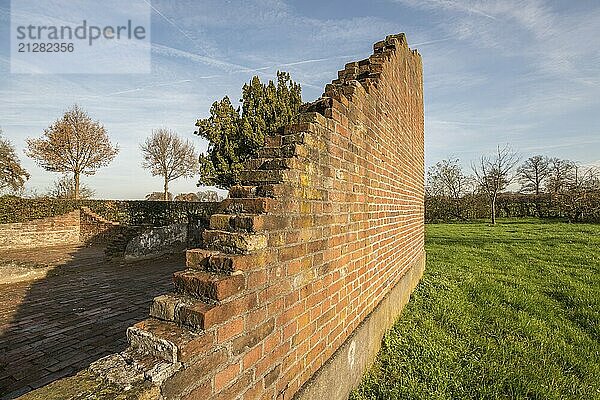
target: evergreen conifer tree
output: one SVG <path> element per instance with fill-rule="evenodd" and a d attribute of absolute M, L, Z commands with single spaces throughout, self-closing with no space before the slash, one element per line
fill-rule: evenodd
<path fill-rule="evenodd" d="M 196 134 L 208 140 L 209 146 L 205 154 L 200 155 L 200 174 L 199 185 L 212 185 L 226 189 L 239 183 L 239 174 L 243 167 L 243 162 L 254 155 L 259 148 L 263 147 L 267 136 L 274 135 L 278 129 L 292 122 L 293 118 L 297 116 L 299 108 L 302 103 L 300 85 L 291 80 L 290 74 L 284 72 L 277 72 L 277 84 L 271 80 L 266 84 L 262 83 L 258 76 L 254 76 L 249 83 L 245 84 L 242 89 L 242 105 L 236 109 L 227 96 L 220 101 L 214 102 L 210 110 L 210 117 L 197 120 L 196 125 L 197 129 Z"/>

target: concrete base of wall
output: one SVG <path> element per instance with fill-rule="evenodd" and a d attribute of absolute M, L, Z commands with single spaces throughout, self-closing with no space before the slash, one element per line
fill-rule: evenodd
<path fill-rule="evenodd" d="M 409 267 L 402 278 L 390 292 L 334 354 L 301 389 L 294 397 L 294 400 L 312 400 L 316 399 L 339 400 L 347 400 L 351 391 L 358 386 L 366 369 L 372 365 L 379 350 L 384 333 L 393 325 L 404 307 L 408 303 L 410 296 L 423 274 L 425 266 L 425 253 L 424 255 Z"/>

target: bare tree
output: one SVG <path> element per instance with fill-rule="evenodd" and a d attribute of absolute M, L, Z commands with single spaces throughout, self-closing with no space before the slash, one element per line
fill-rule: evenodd
<path fill-rule="evenodd" d="M 576 165 L 573 161 L 556 158 L 551 158 L 549 161 L 549 167 L 550 171 L 546 186 L 547 191 L 553 194 L 561 193 L 569 189 L 569 187 L 572 183 L 574 177 Z"/>
<path fill-rule="evenodd" d="M 165 196 L 164 192 L 153 192 L 146 195 L 145 198 L 148 201 L 165 201 Z M 169 192 L 167 194 L 167 201 L 171 201 L 173 199 L 173 195 Z"/>
<path fill-rule="evenodd" d="M 592 214 L 597 213 L 600 208 L 600 203 L 597 198 L 600 193 L 600 171 L 595 167 L 584 168 L 572 163 L 573 168 L 570 176 L 570 180 L 567 184 L 565 189 L 555 195 L 555 198 L 563 212 L 570 220 L 576 222 L 582 220 L 586 214 Z"/>
<path fill-rule="evenodd" d="M 12 192 L 20 192 L 23 190 L 25 182 L 29 179 L 29 174 L 21 165 L 14 148 L 10 141 L 2 137 L 2 131 L 0 128 L 0 190 L 4 190 L 7 189 Z"/>
<path fill-rule="evenodd" d="M 199 199 L 199 201 L 204 202 L 217 202 L 222 200 L 221 196 L 215 191 L 213 190 L 205 190 L 197 192 L 197 195 Z"/>
<path fill-rule="evenodd" d="M 464 219 L 463 201 L 463 197 L 472 191 L 473 183 L 472 178 L 464 174 L 458 159 L 443 160 L 437 163 L 428 170 L 427 183 L 427 187 L 428 195 L 433 196 L 439 196 L 451 200 L 453 209 L 452 213 L 457 218 Z"/>
<path fill-rule="evenodd" d="M 496 203 L 498 195 L 503 190 L 510 184 L 513 179 L 512 170 L 519 160 L 518 155 L 507 145 L 503 147 L 498 146 L 496 154 L 492 157 L 482 156 L 478 164 L 473 164 L 472 167 L 478 186 L 487 196 L 490 207 L 492 224 L 496 224 Z"/>
<path fill-rule="evenodd" d="M 161 128 L 153 131 L 150 137 L 141 144 L 141 148 L 144 160 L 142 166 L 150 170 L 153 176 L 162 176 L 164 180 L 164 201 L 168 200 L 168 187 L 170 182 L 181 177 L 192 177 L 198 170 L 198 157 L 193 146 L 190 141 L 181 139 L 176 133 L 168 129 Z"/>
<path fill-rule="evenodd" d="M 596 190 L 600 189 L 600 170 L 595 167 L 583 167 L 578 165 L 574 163 L 573 169 L 572 178 L 569 184 L 569 190 Z"/>
<path fill-rule="evenodd" d="M 75 199 L 75 184 L 74 180 L 67 175 L 63 175 L 62 177 L 54 182 L 52 187 L 49 189 L 48 194 L 50 197 L 60 199 Z M 92 198 L 95 194 L 95 192 L 84 184 L 81 184 L 79 188 L 79 199 L 87 199 Z"/>
<path fill-rule="evenodd" d="M 200 201 L 198 195 L 195 193 L 181 193 L 176 196 L 175 195 L 174 201 L 183 202 L 196 202 Z"/>
<path fill-rule="evenodd" d="M 550 175 L 550 163 L 547 157 L 536 155 L 526 160 L 517 170 L 517 178 L 521 186 L 521 191 L 524 193 L 532 193 L 538 196 L 543 190 L 547 180 Z"/>
<path fill-rule="evenodd" d="M 80 199 L 80 174 L 93 175 L 100 168 L 109 164 L 119 152 L 118 146 L 111 144 L 106 128 L 98 122 L 91 119 L 89 115 L 78 106 L 75 105 L 64 113 L 63 117 L 45 129 L 42 138 L 32 139 L 27 140 L 28 148 L 25 153 L 37 162 L 40 166 L 48 171 L 73 174 L 74 188 L 74 199 Z"/>

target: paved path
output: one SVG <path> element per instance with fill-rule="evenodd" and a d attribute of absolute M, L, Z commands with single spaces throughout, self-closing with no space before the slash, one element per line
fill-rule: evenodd
<path fill-rule="evenodd" d="M 152 297 L 171 290 L 171 276 L 173 272 L 182 269 L 184 265 L 183 255 L 170 256 L 155 260 L 133 263 L 106 263 L 101 248 L 81 248 L 71 247 L 0 253 L 0 260 L 10 258 L 25 261 L 42 262 L 54 266 L 45 278 L 34 281 L 0 285 L 0 399 L 10 399 L 63 377 L 71 375 L 85 368 L 92 362 L 106 355 L 126 349 L 125 331 L 133 322 L 146 318 Z"/>

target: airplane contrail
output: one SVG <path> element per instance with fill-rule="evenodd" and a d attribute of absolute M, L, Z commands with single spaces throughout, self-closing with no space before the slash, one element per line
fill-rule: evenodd
<path fill-rule="evenodd" d="M 167 82 L 155 84 L 150 85 L 142 86 L 136 88 L 124 90 L 119 91 L 110 93 L 103 95 L 103 97 L 108 97 L 123 94 L 141 91 L 147 89 L 151 88 L 168 86 L 180 84 L 185 83 L 192 82 L 192 80 L 186 79 L 187 80 L 182 80 L 170 82 Z"/>
<path fill-rule="evenodd" d="M 454 38 L 450 37 L 447 37 L 447 38 L 440 39 L 423 42 L 420 43 L 410 44 L 411 47 L 422 46 L 438 43 L 448 41 Z"/>

